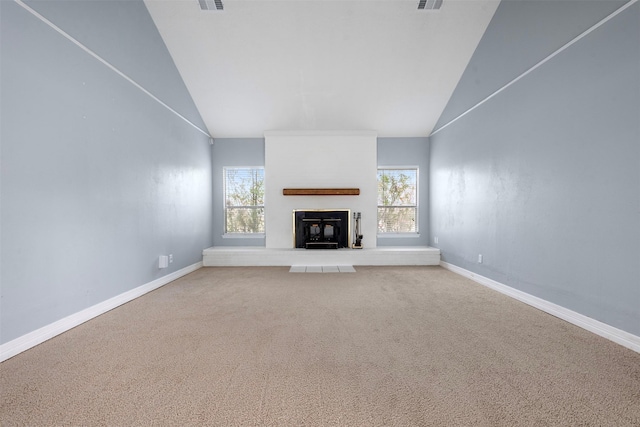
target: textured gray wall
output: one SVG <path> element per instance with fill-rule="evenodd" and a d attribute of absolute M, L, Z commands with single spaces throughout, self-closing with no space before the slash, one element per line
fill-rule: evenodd
<path fill-rule="evenodd" d="M 15 3 L 1 1 L 1 203 L 0 343 L 4 343 L 65 317 L 201 260 L 201 250 L 212 245 L 211 150 L 206 137 Z M 142 1 L 50 2 L 29 2 L 37 11 L 71 34 L 198 125 L 204 126 Z M 168 269 L 158 270 L 158 255 L 173 253 L 174 261 Z"/>
<path fill-rule="evenodd" d="M 413 237 L 377 237 L 377 246 L 427 246 L 429 242 L 429 187 L 428 183 L 429 173 L 429 139 L 425 137 L 415 137 L 413 138 L 378 138 L 377 149 L 378 166 L 418 166 L 419 170 L 419 216 L 418 220 L 419 230 L 419 236 Z"/>
<path fill-rule="evenodd" d="M 581 0 L 506 0 L 501 3 L 474 54 L 437 124 L 436 129 L 470 108 L 531 67 L 551 53 L 624 4 L 626 0 L 585 1 Z"/>
<path fill-rule="evenodd" d="M 430 222 L 431 238 L 438 236 L 443 260 L 640 336 L 640 49 L 640 3 L 631 7 L 477 109 L 431 137 Z M 549 1 L 529 2 L 502 2 L 478 49 L 439 126 L 473 104 L 481 92 L 486 95 L 517 76 L 515 68 L 509 75 L 499 68 L 511 58 L 513 52 L 531 57 L 524 61 L 532 65 L 605 16 L 613 2 L 575 2 L 566 6 L 581 12 L 558 21 L 556 5 Z M 475 74 L 491 75 L 493 70 L 501 74 L 501 80 L 484 87 L 484 81 L 467 81 Z M 561 29 L 567 21 L 573 29 L 570 35 Z M 531 48 L 539 39 L 546 49 Z M 482 265 L 476 262 L 479 253 L 485 257 Z"/>
<path fill-rule="evenodd" d="M 215 138 L 212 153 L 213 175 L 213 246 L 265 246 L 265 238 L 229 237 L 223 237 L 224 233 L 224 184 L 223 171 L 224 167 L 260 166 L 265 167 L 265 143 L 263 138 Z"/>

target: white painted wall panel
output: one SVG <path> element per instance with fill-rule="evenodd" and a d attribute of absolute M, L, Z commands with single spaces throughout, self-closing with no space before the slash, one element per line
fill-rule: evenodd
<path fill-rule="evenodd" d="M 374 131 L 334 132 L 323 132 L 271 131 L 265 133 L 265 210 L 266 248 L 293 248 L 292 212 L 296 209 L 349 209 L 353 212 L 362 212 L 362 230 L 365 247 L 376 247 L 377 189 L 377 135 Z M 283 188 L 360 188 L 360 196 L 282 196 Z"/>

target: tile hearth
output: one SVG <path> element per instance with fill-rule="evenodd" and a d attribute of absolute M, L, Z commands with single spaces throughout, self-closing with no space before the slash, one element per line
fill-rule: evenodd
<path fill-rule="evenodd" d="M 327 266 L 305 266 L 295 265 L 290 268 L 289 272 L 292 273 L 355 273 L 356 271 L 353 266 L 349 265 Z"/>

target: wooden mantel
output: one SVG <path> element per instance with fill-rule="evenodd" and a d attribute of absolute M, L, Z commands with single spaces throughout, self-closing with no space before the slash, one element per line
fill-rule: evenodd
<path fill-rule="evenodd" d="M 282 190 L 284 196 L 304 196 L 327 195 L 360 195 L 360 188 L 286 188 Z"/>

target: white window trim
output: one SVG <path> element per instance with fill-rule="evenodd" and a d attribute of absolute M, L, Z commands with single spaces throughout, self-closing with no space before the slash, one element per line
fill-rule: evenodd
<path fill-rule="evenodd" d="M 265 233 L 225 233 L 221 235 L 223 239 L 264 239 L 265 237 Z"/>
<path fill-rule="evenodd" d="M 403 165 L 399 166 L 395 165 L 381 165 L 377 167 L 377 171 L 388 169 L 397 170 L 416 170 L 416 221 L 416 232 L 383 232 L 377 231 L 377 238 L 415 238 L 420 237 L 420 225 L 419 221 L 420 209 L 419 191 L 420 187 L 420 168 L 416 165 Z M 376 204 L 376 211 L 380 206 Z M 377 179 L 377 172 L 376 174 L 376 181 Z"/>
<path fill-rule="evenodd" d="M 259 239 L 265 239 L 265 232 L 252 233 L 238 232 L 227 233 L 227 223 L 226 225 L 227 217 L 226 195 L 227 185 L 227 169 L 259 169 L 263 170 L 263 180 L 265 180 L 264 172 L 265 168 L 264 166 L 224 166 L 222 171 L 223 177 L 223 196 L 222 200 L 223 208 L 224 233 L 222 235 L 223 238 L 240 239 L 252 238 Z M 265 209 L 266 204 L 266 200 L 263 200 L 262 208 Z M 266 193 L 264 197 L 266 199 Z"/>
<path fill-rule="evenodd" d="M 402 233 L 394 232 L 382 233 L 378 232 L 377 237 L 382 239 L 387 238 L 416 238 L 420 237 L 420 233 L 418 232 L 408 232 Z"/>

